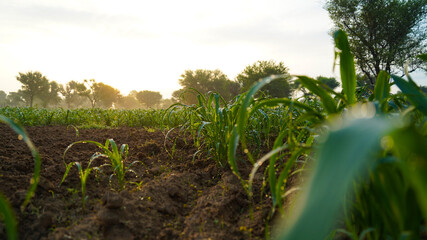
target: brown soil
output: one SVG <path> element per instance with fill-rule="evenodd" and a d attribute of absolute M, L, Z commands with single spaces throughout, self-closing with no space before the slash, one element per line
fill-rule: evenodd
<path fill-rule="evenodd" d="M 23 213 L 19 210 L 34 170 L 34 161 L 28 148 L 9 127 L 0 123 L 0 191 L 9 198 L 17 216 L 19 235 L 19 239 L 263 239 L 265 235 L 266 218 L 270 210 L 271 203 L 267 200 L 259 202 L 262 182 L 262 169 L 256 178 L 253 208 L 253 218 L 250 217 L 250 202 L 240 182 L 228 168 L 218 167 L 214 161 L 206 158 L 206 154 L 199 155 L 193 160 L 193 155 L 197 150 L 193 145 L 192 136 L 181 136 L 176 133 L 171 134 L 165 148 L 165 137 L 161 131 L 151 131 L 141 128 L 97 129 L 80 129 L 78 137 L 73 129 L 60 126 L 40 127 L 30 127 L 26 129 L 42 157 L 41 179 L 34 198 Z M 127 171 L 125 191 L 117 191 L 118 186 L 115 176 L 109 181 L 112 172 L 109 167 L 103 166 L 104 173 L 91 172 L 87 185 L 88 200 L 84 210 L 81 203 L 80 181 L 76 167 L 74 165 L 64 183 L 58 187 L 65 170 L 62 154 L 69 144 L 79 140 L 92 140 L 104 143 L 109 138 L 113 138 L 117 144 L 128 144 L 130 148 L 125 165 L 138 161 L 130 168 L 135 172 Z M 79 162 L 85 167 L 90 157 L 100 149 L 90 144 L 77 144 L 66 153 L 66 162 L 74 161 Z M 93 162 L 91 166 L 101 166 L 109 160 L 100 158 Z M 0 239 L 5 239 L 5 229 L 0 225 Z M 171 150 L 174 142 L 176 142 L 175 152 Z M 242 172 L 250 171 L 249 166 L 245 170 L 243 165 Z"/>

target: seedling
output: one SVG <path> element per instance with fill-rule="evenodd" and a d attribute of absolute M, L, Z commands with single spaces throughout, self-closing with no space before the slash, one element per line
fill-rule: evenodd
<path fill-rule="evenodd" d="M 130 170 L 131 166 L 138 161 L 133 162 L 126 167 L 124 167 L 124 161 L 127 157 L 129 148 L 127 144 L 121 144 L 120 150 L 113 139 L 107 139 L 104 146 L 99 142 L 87 140 L 74 142 L 68 146 L 64 152 L 63 157 L 64 162 L 66 166 L 66 173 L 63 175 L 66 176 L 71 167 L 71 163 L 67 164 L 65 162 L 65 156 L 67 152 L 70 148 L 76 144 L 81 143 L 90 143 L 94 144 L 103 150 L 103 153 L 95 153 L 91 158 L 89 165 L 95 159 L 99 157 L 104 157 L 110 159 L 110 164 L 105 164 L 111 166 L 113 170 L 113 174 L 110 175 L 110 182 L 114 175 L 116 176 L 119 184 L 119 190 L 124 189 L 125 180 L 124 182 L 125 173 Z M 111 150 L 109 149 L 111 144 Z"/>
<path fill-rule="evenodd" d="M 82 204 L 83 211 L 85 209 L 85 205 L 87 201 L 88 197 L 86 194 L 86 190 L 87 180 L 90 173 L 94 168 L 90 166 L 93 160 L 103 155 L 95 153 L 90 159 L 88 165 L 85 170 L 83 168 L 79 162 L 72 162 L 68 164 L 66 164 L 66 171 L 59 185 L 61 185 L 64 181 L 68 174 L 70 169 L 74 165 L 78 168 L 79 176 L 81 183 Z"/>

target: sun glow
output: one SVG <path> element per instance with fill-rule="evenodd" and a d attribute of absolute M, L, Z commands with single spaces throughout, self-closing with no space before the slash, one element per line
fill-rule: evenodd
<path fill-rule="evenodd" d="M 20 72 L 39 71 L 50 79 L 63 84 L 71 80 L 93 79 L 111 85 L 125 94 L 132 90 L 145 90 L 160 91 L 165 97 L 169 97 L 173 91 L 180 88 L 177 80 L 186 69 L 221 69 L 231 80 L 248 65 L 259 60 L 270 60 L 283 61 L 289 68 L 291 73 L 321 75 L 331 75 L 332 56 L 333 52 L 332 43 L 327 33 L 330 23 L 327 15 L 320 3 L 308 1 L 270 1 L 261 3 L 256 1 L 221 1 L 210 4 L 198 1 L 173 1 L 159 2 L 125 1 L 119 4 L 115 1 L 19 1 L 0 4 L 0 13 L 4 16 L 0 21 L 9 20 L 7 24 L 0 24 L 0 31 L 3 35 L 0 41 L 0 80 L 5 91 L 16 91 L 20 86 L 14 77 Z M 312 14 L 298 15 L 298 11 Z"/>

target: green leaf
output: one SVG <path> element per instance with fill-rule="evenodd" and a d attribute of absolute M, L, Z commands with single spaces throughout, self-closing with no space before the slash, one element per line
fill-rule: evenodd
<path fill-rule="evenodd" d="M 73 162 L 71 162 L 67 164 L 64 162 L 66 169 L 61 181 L 58 186 L 58 187 L 62 185 L 62 184 L 65 180 L 73 164 Z"/>
<path fill-rule="evenodd" d="M 395 75 L 391 75 L 391 76 L 396 84 L 405 95 L 412 104 L 420 111 L 425 115 L 427 115 L 427 98 L 416 84 L 416 83 L 409 79 L 409 81 L 405 81 L 404 79 L 399 77 Z"/>
<path fill-rule="evenodd" d="M 18 239 L 18 234 L 16 228 L 16 219 L 14 214 L 12 208 L 4 195 L 0 193 L 0 212 L 4 221 L 8 239 L 10 240 L 14 240 Z"/>
<path fill-rule="evenodd" d="M 341 80 L 344 94 L 347 98 L 347 102 L 351 105 L 351 104 L 355 103 L 356 99 L 355 95 L 356 87 L 356 75 L 355 71 L 354 58 L 350 51 L 350 47 L 348 41 L 347 35 L 343 30 L 339 30 L 334 33 L 334 38 L 336 47 L 340 51 L 335 53 L 335 58 L 340 57 L 340 68 Z"/>
<path fill-rule="evenodd" d="M 383 71 L 381 71 L 378 76 L 376 81 L 375 90 L 374 88 L 375 99 L 381 104 L 383 104 L 389 96 L 390 91 L 390 87 L 389 80 L 390 76 L 387 72 Z"/>
<path fill-rule="evenodd" d="M 425 62 L 427 63 L 427 53 L 423 54 L 416 56 L 421 59 Z"/>
<path fill-rule="evenodd" d="M 268 106 L 272 107 L 282 105 L 289 106 L 293 106 L 296 108 L 302 109 L 311 114 L 322 120 L 324 119 L 324 116 L 316 110 L 308 105 L 303 103 L 286 98 L 274 98 L 272 99 L 268 99 L 260 101 L 259 101 L 253 106 L 249 115 L 250 115 L 254 112 L 260 108 L 264 106 Z"/>
<path fill-rule="evenodd" d="M 321 99 L 326 111 L 329 113 L 327 114 L 333 114 L 337 112 L 337 104 L 335 101 L 327 91 L 323 88 L 318 86 L 317 81 L 313 79 L 309 78 L 305 76 L 297 76 L 302 85 L 313 93 L 315 94 Z"/>
<path fill-rule="evenodd" d="M 325 239 L 332 228 L 338 215 L 346 196 L 352 188 L 353 181 L 363 173 L 367 173 L 367 167 L 373 163 L 373 153 L 380 149 L 380 139 L 391 129 L 392 124 L 385 119 L 375 118 L 373 119 L 359 119 L 350 121 L 349 125 L 343 127 L 330 133 L 321 147 L 318 154 L 318 160 L 304 193 L 298 202 L 303 205 L 296 209 L 301 210 L 295 214 L 289 229 L 280 239 Z"/>
<path fill-rule="evenodd" d="M 238 116 L 236 124 L 233 128 L 231 136 L 228 142 L 229 149 L 228 152 L 228 159 L 229 163 L 233 171 L 239 178 L 240 176 L 237 170 L 236 155 L 237 148 L 239 143 L 239 138 L 242 145 L 244 149 L 246 146 L 245 130 L 247 125 L 247 121 L 249 117 L 249 113 L 248 109 L 256 93 L 264 86 L 274 80 L 282 78 L 287 75 L 273 75 L 262 79 L 253 85 L 253 87 L 246 94 L 240 107 L 238 110 Z M 251 154 L 245 149 L 244 150 L 248 156 L 250 162 L 255 163 Z"/>
<path fill-rule="evenodd" d="M 238 170 L 237 165 L 236 153 L 239 142 L 239 136 L 237 126 L 234 126 L 232 132 L 231 136 L 228 143 L 228 162 L 234 174 L 240 179 L 241 177 Z"/>
<path fill-rule="evenodd" d="M 427 218 L 427 188 L 426 190 L 427 182 L 427 141 L 417 129 L 413 126 L 409 126 L 395 131 L 392 135 L 394 150 L 399 158 L 404 161 L 401 165 L 406 176 L 411 182 L 414 188 L 423 212 L 424 218 Z"/>

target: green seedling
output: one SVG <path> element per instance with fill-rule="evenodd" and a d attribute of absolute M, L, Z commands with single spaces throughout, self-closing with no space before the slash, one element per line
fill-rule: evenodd
<path fill-rule="evenodd" d="M 110 176 L 110 183 L 113 176 L 116 176 L 119 184 L 119 191 L 124 189 L 125 180 L 124 180 L 126 171 L 129 171 L 131 166 L 138 161 L 133 162 L 126 167 L 124 165 L 124 161 L 127 157 L 129 149 L 128 144 L 122 144 L 119 148 L 113 139 L 107 139 L 104 146 L 99 142 L 87 140 L 74 142 L 68 146 L 64 152 L 63 157 L 64 162 L 66 166 L 66 175 L 71 167 L 71 163 L 67 164 L 65 162 L 65 156 L 67 152 L 70 148 L 76 144 L 83 143 L 90 143 L 95 145 L 99 147 L 104 153 L 96 153 L 92 156 L 91 161 L 99 157 L 104 157 L 110 160 L 110 164 L 105 164 L 112 167 L 113 172 Z"/>
<path fill-rule="evenodd" d="M 82 204 L 83 211 L 85 209 L 85 205 L 87 201 L 88 197 L 86 194 L 86 190 L 87 182 L 90 172 L 94 169 L 99 169 L 97 168 L 93 168 L 90 166 L 93 161 L 99 157 L 104 156 L 101 154 L 95 153 L 90 159 L 88 165 L 85 170 L 83 168 L 79 162 L 71 162 L 67 164 L 66 165 L 66 170 L 60 183 L 59 186 L 63 183 L 69 172 L 72 166 L 74 165 L 78 168 L 79 176 L 81 183 Z"/>
<path fill-rule="evenodd" d="M 68 125 L 67 127 L 67 131 L 69 127 L 73 127 L 75 131 L 76 135 L 76 137 L 79 137 L 79 131 L 77 127 L 73 125 Z"/>

